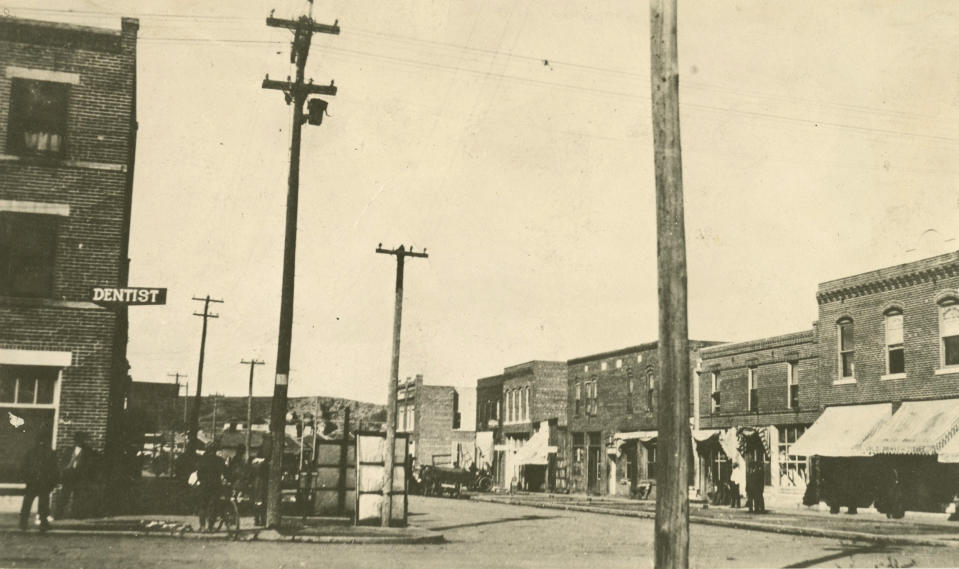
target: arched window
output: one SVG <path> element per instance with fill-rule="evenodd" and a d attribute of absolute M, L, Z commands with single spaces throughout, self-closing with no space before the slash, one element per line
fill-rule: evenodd
<path fill-rule="evenodd" d="M 747 409 L 749 411 L 758 411 L 759 403 L 758 380 L 758 371 L 756 367 L 749 367 L 747 371 L 747 388 L 748 392 Z"/>
<path fill-rule="evenodd" d="M 626 381 L 627 392 L 626 403 L 626 410 L 627 414 L 632 414 L 633 412 L 634 381 L 631 372 L 627 372 Z"/>
<path fill-rule="evenodd" d="M 941 363 L 942 367 L 959 366 L 959 298 L 949 296 L 939 301 L 939 319 Z"/>
<path fill-rule="evenodd" d="M 655 407 L 655 377 L 652 371 L 647 373 L 646 383 L 647 385 L 647 408 L 651 411 L 653 411 Z"/>
<path fill-rule="evenodd" d="M 838 359 L 840 379 L 855 379 L 855 339 L 853 321 L 849 318 L 845 318 L 837 321 L 838 351 Z"/>
<path fill-rule="evenodd" d="M 885 336 L 886 366 L 886 373 L 890 375 L 906 373 L 905 372 L 903 313 L 899 308 L 892 308 L 886 311 L 884 320 Z"/>

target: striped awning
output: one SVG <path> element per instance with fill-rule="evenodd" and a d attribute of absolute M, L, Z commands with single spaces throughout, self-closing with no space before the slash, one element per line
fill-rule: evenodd
<path fill-rule="evenodd" d="M 892 415 L 892 403 L 827 407 L 817 420 L 790 448 L 789 454 L 797 456 L 856 457 L 871 455 L 862 446 L 863 442 L 879 429 Z"/>
<path fill-rule="evenodd" d="M 938 454 L 938 462 L 943 463 L 959 463 L 959 433 L 952 436 L 952 437 L 940 450 Z"/>
<path fill-rule="evenodd" d="M 879 429 L 863 443 L 864 449 L 870 454 L 889 454 L 930 455 L 937 454 L 959 430 L 959 399 L 944 399 L 946 400 L 911 401 L 904 402 L 894 415 Z"/>

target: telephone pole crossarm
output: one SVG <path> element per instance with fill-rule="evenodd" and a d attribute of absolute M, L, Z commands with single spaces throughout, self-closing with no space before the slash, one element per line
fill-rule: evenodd
<path fill-rule="evenodd" d="M 297 20 L 281 19 L 270 16 L 266 18 L 266 25 L 271 27 L 284 28 L 294 30 L 298 30 L 301 25 L 305 24 L 309 25 L 309 31 L 316 33 L 323 33 L 335 35 L 340 35 L 340 29 L 338 25 L 338 20 L 332 25 L 315 22 L 306 17 Z"/>
<path fill-rule="evenodd" d="M 262 81 L 262 88 L 267 89 L 279 90 L 288 93 L 298 90 L 303 96 L 312 94 L 334 96 L 337 94 L 337 87 L 332 83 L 329 85 L 305 84 L 297 86 L 295 83 L 288 81 L 280 81 L 267 78 Z"/>

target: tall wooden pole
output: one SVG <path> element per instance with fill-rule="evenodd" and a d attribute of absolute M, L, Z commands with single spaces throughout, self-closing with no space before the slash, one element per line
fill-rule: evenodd
<path fill-rule="evenodd" d="M 410 247 L 409 251 L 402 245 L 394 250 L 383 249 L 381 245 L 376 248 L 376 253 L 395 255 L 397 260 L 392 356 L 391 361 L 391 371 L 387 395 L 386 438 L 384 448 L 384 468 L 383 499 L 381 509 L 381 525 L 388 528 L 392 520 L 392 491 L 394 475 L 396 422 L 395 418 L 396 398 L 400 352 L 400 340 L 403 294 L 404 257 L 408 256 L 426 258 L 426 252 L 416 253 Z"/>
<path fill-rule="evenodd" d="M 252 436 L 253 406 L 253 392 L 254 370 L 256 365 L 265 365 L 265 362 L 251 358 L 251 360 L 241 360 L 241 364 L 250 366 L 248 389 L 247 414 L 246 435 L 246 462 L 249 463 L 253 457 L 251 452 Z"/>
<path fill-rule="evenodd" d="M 652 119 L 654 146 L 658 240 L 659 341 L 658 348 L 661 387 L 658 420 L 660 456 L 657 467 L 657 505 L 655 525 L 655 568 L 687 568 L 689 559 L 689 519 L 688 476 L 691 459 L 689 416 L 690 369 L 689 364 L 687 308 L 687 276 L 685 244 L 680 133 L 677 28 L 677 0 L 650 0 Z"/>

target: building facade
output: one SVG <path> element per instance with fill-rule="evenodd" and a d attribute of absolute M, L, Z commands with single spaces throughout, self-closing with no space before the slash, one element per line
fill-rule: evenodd
<path fill-rule="evenodd" d="M 898 480 L 906 509 L 940 511 L 959 489 L 953 446 L 959 446 L 956 434 L 959 429 L 959 251 L 821 283 L 816 294 L 819 309 L 818 344 L 820 353 L 816 387 L 823 413 L 796 446 L 817 458 L 818 497 L 834 508 L 864 506 L 881 499 L 892 478 Z M 873 492 L 854 491 L 841 481 L 855 479 Z"/>
<path fill-rule="evenodd" d="M 655 493 L 659 391 L 658 341 L 567 360 L 567 396 L 569 472 L 569 491 L 603 495 L 618 495 L 630 497 L 650 497 Z M 693 378 L 700 348 L 717 343 L 690 340 L 689 344 L 690 356 L 690 373 Z M 695 416 L 695 397 L 691 388 L 691 417 Z"/>
<path fill-rule="evenodd" d="M 809 479 L 808 458 L 793 454 L 791 447 L 819 415 L 820 400 L 818 386 L 819 359 L 815 328 L 797 333 L 708 347 L 702 350 L 698 380 L 699 426 L 694 432 L 698 473 L 697 488 L 714 503 L 728 502 L 729 482 L 735 482 L 741 493 L 745 491 L 745 473 L 749 464 L 759 463 L 763 466 L 767 491 L 793 494 L 797 502 L 801 499 Z"/>
<path fill-rule="evenodd" d="M 86 432 L 94 449 L 102 449 L 118 432 L 128 378 L 126 360 L 126 313 L 122 310 L 111 310 L 91 302 L 91 286 L 125 287 L 136 129 L 136 64 L 137 20 L 123 18 L 121 29 L 113 30 L 2 17 L 0 21 L 0 323 L 0 449 L 0 487 L 18 488 L 15 464 L 37 432 L 65 452 L 77 431 Z"/>
<path fill-rule="evenodd" d="M 564 362 L 548 361 L 532 361 L 505 368 L 503 374 L 480 379 L 477 383 L 477 440 L 486 435 L 493 443 L 493 465 L 494 484 L 501 488 L 535 491 L 566 490 L 567 455 L 565 451 L 566 425 L 567 419 L 566 366 Z"/>
<path fill-rule="evenodd" d="M 461 394 L 455 387 L 426 385 L 421 374 L 398 385 L 396 407 L 397 432 L 409 433 L 410 453 L 416 467 L 427 465 L 438 465 L 468 467 L 475 459 L 475 431 L 469 429 L 473 425 L 463 425 L 460 404 Z"/>

